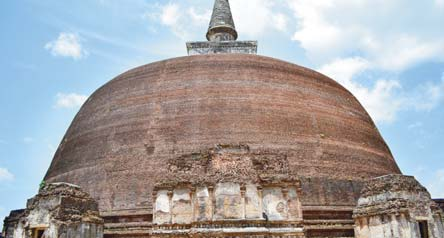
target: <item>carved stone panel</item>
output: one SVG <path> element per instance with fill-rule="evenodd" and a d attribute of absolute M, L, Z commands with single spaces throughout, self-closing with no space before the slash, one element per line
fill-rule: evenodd
<path fill-rule="evenodd" d="M 194 208 L 196 221 L 211 221 L 212 217 L 212 204 L 211 197 L 209 191 L 207 187 L 199 187 L 196 189 L 196 193 L 195 210 Z"/>
<path fill-rule="evenodd" d="M 161 190 L 157 192 L 157 195 L 155 203 L 155 223 L 158 224 L 167 224 L 171 223 L 171 219 L 170 202 L 169 195 L 167 190 Z"/>
<path fill-rule="evenodd" d="M 172 202 L 172 223 L 177 224 L 187 224 L 192 223 L 193 219 L 193 215 L 192 202 L 190 194 L 190 189 L 175 189 L 173 193 Z"/>
<path fill-rule="evenodd" d="M 262 208 L 261 199 L 256 185 L 252 184 L 248 184 L 247 186 L 246 184 L 245 201 L 245 205 L 246 219 L 262 219 Z"/>
<path fill-rule="evenodd" d="M 288 211 L 287 202 L 284 198 L 284 196 L 282 192 L 282 189 L 278 187 L 268 187 L 263 189 L 263 204 L 264 212 L 267 216 L 269 220 L 273 221 L 277 221 L 286 220 Z"/>
<path fill-rule="evenodd" d="M 215 192 L 216 203 L 215 212 L 215 220 L 234 219 L 243 219 L 243 205 L 240 188 L 240 185 L 236 183 L 221 183 L 217 184 Z"/>

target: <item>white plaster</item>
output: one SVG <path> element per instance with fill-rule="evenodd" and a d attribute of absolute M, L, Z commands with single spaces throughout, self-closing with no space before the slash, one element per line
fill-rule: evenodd
<path fill-rule="evenodd" d="M 287 202 L 283 199 L 282 189 L 278 187 L 267 187 L 269 188 L 264 188 L 263 193 L 263 207 L 264 211 L 267 215 L 269 220 L 274 221 L 281 220 L 285 220 L 288 210 L 287 206 Z"/>
<path fill-rule="evenodd" d="M 198 187 L 196 190 L 196 197 L 209 197 L 209 193 L 207 187 Z"/>
<path fill-rule="evenodd" d="M 236 183 L 220 183 L 216 185 L 215 196 L 225 195 L 240 196 L 240 185 Z"/>
<path fill-rule="evenodd" d="M 167 190 L 162 190 L 157 192 L 157 196 L 155 206 L 155 211 L 158 212 L 170 213 L 170 203 L 169 199 L 168 192 Z"/>
<path fill-rule="evenodd" d="M 190 194 L 190 190 L 188 189 L 175 189 L 173 193 L 172 201 L 178 201 L 182 200 L 189 201 L 191 199 Z"/>

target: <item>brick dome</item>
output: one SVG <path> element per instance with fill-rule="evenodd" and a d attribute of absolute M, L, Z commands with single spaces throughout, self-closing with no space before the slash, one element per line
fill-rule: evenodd
<path fill-rule="evenodd" d="M 117 212 L 123 210 L 149 210 L 152 203 L 152 192 L 156 182 L 171 172 L 171 161 L 210 150 L 218 145 L 240 145 L 248 147 L 249 153 L 284 155 L 286 173 L 301 178 L 303 191 L 302 206 L 355 206 L 364 179 L 389 174 L 399 174 L 400 171 L 387 146 L 368 114 L 353 95 L 333 80 L 315 71 L 282 61 L 262 56 L 235 54 L 180 57 L 158 62 L 133 69 L 119 76 L 96 91 L 83 106 L 70 126 L 57 151 L 45 178 L 46 182 L 66 182 L 79 185 L 97 199 L 102 212 Z M 203 174 L 190 174 L 190 178 L 197 177 Z"/>

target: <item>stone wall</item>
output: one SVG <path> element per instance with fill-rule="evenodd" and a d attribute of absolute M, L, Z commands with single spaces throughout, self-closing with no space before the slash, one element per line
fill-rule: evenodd
<path fill-rule="evenodd" d="M 444 212 L 444 199 L 434 199 L 434 201 L 443 212 Z M 443 220 L 443 224 L 444 222 L 444 216 L 442 218 Z"/>
<path fill-rule="evenodd" d="M 265 185 L 251 184 L 243 184 L 232 182 L 224 182 L 211 185 L 206 184 L 196 186 L 184 184 L 171 188 L 157 188 L 153 196 L 155 200 L 154 209 L 154 228 L 153 233 L 158 236 L 170 234 L 204 234 L 225 234 L 229 233 L 262 234 L 272 234 L 282 232 L 296 236 L 303 235 L 303 230 L 301 225 L 302 217 L 301 206 L 298 191 L 298 184 L 284 184 L 280 185 L 274 184 Z"/>
<path fill-rule="evenodd" d="M 76 237 L 77 238 L 98 238 L 103 237 L 103 221 L 99 216 L 98 205 L 88 194 L 84 192 L 77 186 L 63 183 L 50 184 L 41 189 L 37 195 L 33 198 L 28 200 L 27 207 L 13 228 L 13 238 L 25 238 L 38 237 L 34 234 L 40 232 L 46 237 L 53 238 L 59 237 L 68 238 Z"/>
<path fill-rule="evenodd" d="M 442 212 L 432 200 L 427 190 L 416 181 L 414 177 L 399 175 L 389 175 L 369 180 L 364 186 L 361 197 L 358 201 L 358 205 L 354 211 L 355 227 L 355 237 L 360 238 L 365 238 L 382 237 L 386 238 L 405 237 L 422 237 L 420 225 L 430 238 L 440 238 L 444 237 L 444 229 L 442 221 Z"/>
<path fill-rule="evenodd" d="M 14 229 L 21 218 L 25 212 L 25 209 L 22 209 L 18 210 L 14 210 L 10 212 L 9 216 L 4 219 L 3 230 L 3 234 L 5 238 L 13 238 L 14 230 Z"/>

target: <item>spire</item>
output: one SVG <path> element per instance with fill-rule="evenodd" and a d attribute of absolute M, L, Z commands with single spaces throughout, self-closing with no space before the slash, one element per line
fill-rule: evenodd
<path fill-rule="evenodd" d="M 215 0 L 214 8 L 209 27 L 206 37 L 207 37 L 208 41 L 235 41 L 238 36 L 234 23 L 230 7 L 229 0 Z"/>
<path fill-rule="evenodd" d="M 257 41 L 236 41 L 238 36 L 234 23 L 229 2 L 228 0 L 215 0 L 213 12 L 206 37 L 208 41 L 199 41 L 187 42 L 187 47 L 188 55 L 226 54 L 235 53 L 238 54 L 257 54 Z"/>

